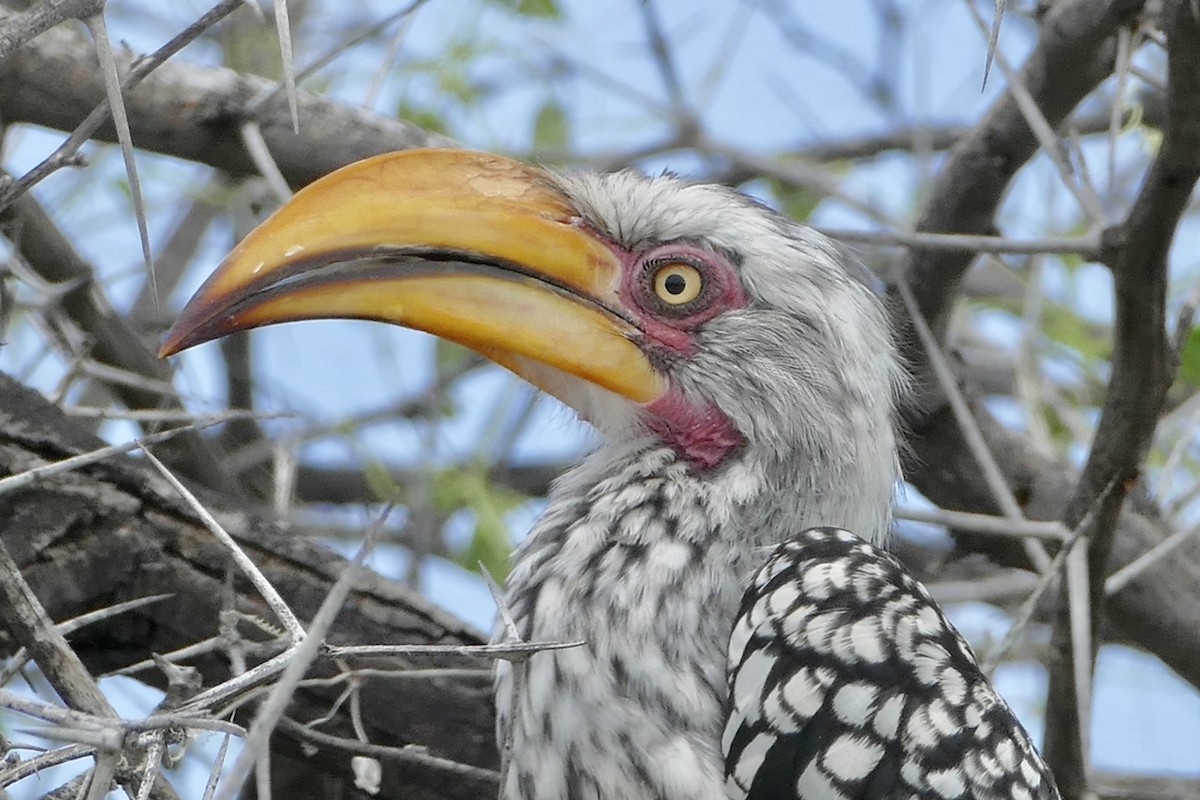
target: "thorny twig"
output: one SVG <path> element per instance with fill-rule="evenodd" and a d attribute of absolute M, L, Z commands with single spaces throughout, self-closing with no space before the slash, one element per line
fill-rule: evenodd
<path fill-rule="evenodd" d="M 1104 261 L 1113 274 L 1115 309 L 1112 373 L 1091 450 L 1064 518 L 1069 522 L 1094 504 L 1100 506 L 1088 549 L 1088 569 L 1092 577 L 1087 598 L 1092 615 L 1086 652 L 1074 652 L 1070 666 L 1062 661 L 1051 664 L 1045 755 L 1067 797 L 1081 796 L 1090 786 L 1085 713 L 1066 699 L 1085 694 L 1078 684 L 1081 678 L 1089 682 L 1103 615 L 1109 557 L 1125 497 L 1135 486 L 1178 364 L 1168 342 L 1166 304 L 1169 252 L 1179 223 L 1200 177 L 1200 109 L 1194 101 L 1200 91 L 1200 20 L 1188 0 L 1176 0 L 1163 6 L 1168 45 L 1168 108 L 1162 143 L 1124 222 L 1106 231 Z M 1071 651 L 1081 643 L 1073 620 L 1060 617 L 1053 634 L 1055 646 Z M 1109 484 L 1117 486 L 1113 492 L 1103 491 Z"/>
<path fill-rule="evenodd" d="M 958 383 L 943 355 L 940 346 L 925 320 L 903 275 L 894 272 L 893 280 L 925 351 L 926 356 L 954 413 L 955 418 L 971 448 L 971 452 L 979 466 L 993 498 L 1006 518 L 1019 522 L 1026 520 L 1024 514 L 989 449 L 959 388 Z M 1039 572 L 1045 572 L 1051 562 L 1041 542 L 1027 538 L 1022 541 L 1022 547 Z"/>
<path fill-rule="evenodd" d="M 305 630 L 288 605 L 254 563 L 207 509 L 175 475 L 146 447 L 141 446 L 143 453 L 197 514 L 208 529 L 228 551 L 239 568 L 248 578 L 282 624 L 294 643 L 301 643 L 306 635 Z"/>
<path fill-rule="evenodd" d="M 0 186 L 0 210 L 6 207 L 56 169 L 60 168 L 65 160 L 73 158 L 80 147 L 103 125 L 110 112 L 108 99 L 100 102 L 53 153 L 19 179 Z M 121 91 L 129 91 L 155 69 L 222 19 L 242 5 L 243 0 L 223 0 L 152 54 L 137 62 L 120 84 Z"/>
<path fill-rule="evenodd" d="M 285 711 L 295 690 L 311 663 L 319 654 L 324 643 L 325 635 L 344 603 L 359 572 L 374 546 L 378 529 L 392 509 L 388 508 L 380 517 L 378 524 L 369 529 L 363 543 L 355 557 L 349 562 L 328 593 L 310 624 L 307 638 L 294 645 L 290 662 L 258 712 L 244 743 L 245 747 L 232 767 L 218 795 L 219 800 L 231 800 L 240 790 L 251 769 L 257 762 L 259 778 L 268 773 L 262 762 L 268 751 L 268 740 Z"/>
<path fill-rule="evenodd" d="M 41 33 L 68 19 L 84 19 L 103 13 L 106 0 L 43 0 L 21 12 L 12 16 L 0 23 L 0 62 L 17 49 Z"/>
<path fill-rule="evenodd" d="M 54 625 L 58 632 L 65 636 L 88 625 L 168 599 L 172 595 L 166 594 L 158 594 L 119 603 L 65 620 Z M 21 668 L 29 657 L 27 647 L 21 646 L 11 657 L 8 664 L 0 671 L 0 686 L 5 685 Z"/>
<path fill-rule="evenodd" d="M 148 281 L 153 293 L 157 299 L 157 284 L 154 271 L 145 207 L 140 179 L 137 170 L 131 133 L 119 76 L 103 13 L 98 13 L 87 17 L 84 21 L 94 40 L 97 58 L 103 75 L 106 92 L 124 163 Z"/>

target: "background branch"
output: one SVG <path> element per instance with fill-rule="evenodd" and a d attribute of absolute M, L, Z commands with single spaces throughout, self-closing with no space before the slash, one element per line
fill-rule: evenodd
<path fill-rule="evenodd" d="M 1170 2 L 1167 15 L 1168 67 L 1167 113 L 1162 142 L 1139 194 L 1123 224 L 1107 231 L 1105 261 L 1113 273 L 1116 302 L 1115 335 L 1111 377 L 1090 455 L 1065 513 L 1066 524 L 1074 524 L 1095 507 L 1095 521 L 1089 536 L 1090 603 L 1092 610 L 1092 642 L 1098 642 L 1105 612 L 1105 578 L 1112 569 L 1111 553 L 1126 492 L 1137 489 L 1139 474 L 1151 444 L 1168 389 L 1174 380 L 1179 358 L 1168 345 L 1167 297 L 1168 255 L 1180 219 L 1188 205 L 1200 173 L 1200 52 L 1200 23 L 1195 6 L 1185 0 Z M 1054 630 L 1047 712 L 1054 724 L 1048 727 L 1045 753 L 1066 798 L 1084 797 L 1088 787 L 1087 763 L 1077 711 L 1064 699 L 1072 696 L 1075 680 L 1069 666 L 1073 658 L 1083 657 L 1091 664 L 1096 653 L 1077 654 L 1063 613 Z"/>
<path fill-rule="evenodd" d="M 197 631 L 221 629 L 229 557 L 162 477 L 131 459 L 117 459 L 85 470 L 86 482 L 57 476 L 0 497 L 0 536 L 51 617 L 59 620 L 95 608 L 151 594 L 168 593 L 172 598 L 75 633 L 70 643 L 89 670 L 102 674 L 141 659 L 146 652 L 169 652 L 193 644 Z M 414 743 L 452 760 L 493 768 L 496 762 L 492 730 L 489 677 L 396 680 L 364 679 L 361 685 L 363 720 L 373 740 L 396 745 Z M 480 644 L 480 635 L 419 597 L 372 574 L 363 573 L 340 615 L 331 641 L 340 644 L 393 643 Z M 345 562 L 314 543 L 280 533 L 270 524 L 207 498 L 223 523 L 303 620 L 312 617 Z M 0 374 L 0 472 L 8 474 L 92 449 L 99 443 L 40 396 Z M 309 754 L 301 740 L 284 731 L 276 731 L 272 764 L 278 796 L 304 797 L 332 779 L 353 787 L 349 764 L 336 749 Z M 477 798 L 488 789 L 475 781 L 410 764 L 387 763 L 387 780 L 421 798 Z M 303 723 L 328 714 L 337 689 L 317 687 L 301 688 L 288 714 Z M 267 619 L 269 612 L 256 593 L 239 578 L 233 581 L 232 609 Z M 192 660 L 209 686 L 230 676 L 230 663 L 218 652 Z M 321 731 L 354 738 L 349 709 L 342 709 Z M 479 667 L 484 665 L 449 656 L 422 658 L 419 666 Z M 411 659 L 380 658 L 372 665 L 392 670 L 410 666 Z M 266 638 L 244 624 L 236 626 L 249 642 Z M 314 675 L 331 675 L 336 666 L 323 660 Z M 145 672 L 138 676 L 154 684 L 163 680 Z"/>
<path fill-rule="evenodd" d="M 278 168 L 293 186 L 301 186 L 348 163 L 383 152 L 425 146 L 452 145 L 452 141 L 407 122 L 302 92 L 298 92 L 299 112 L 304 124 L 299 134 L 294 134 L 285 98 L 257 108 L 256 101 L 276 89 L 273 81 L 220 68 L 202 67 L 176 58 L 163 63 L 125 96 L 131 130 L 138 147 L 215 167 L 235 176 L 258 175 L 257 167 L 241 142 L 240 122 L 252 112 Z M 0 63 L 0 102 L 7 124 L 22 122 L 71 131 L 85 119 L 87 111 L 104 101 L 104 90 L 94 57 L 80 33 L 57 27 L 40 36 Z M 116 131 L 108 122 L 97 129 L 92 138 L 115 143 Z M 134 67 L 136 60 L 130 53 L 114 53 L 122 73 Z M 0 8 L 0 19 L 9 13 Z"/>
<path fill-rule="evenodd" d="M 1186 326 L 1199 295 L 1192 241 L 1200 215 L 1192 197 L 1199 161 L 1197 52 L 1178 43 L 1200 41 L 1187 1 L 1069 0 L 1007 9 L 998 39 L 979 38 L 978 78 L 994 43 L 997 64 L 982 98 L 967 63 L 969 92 L 923 97 L 943 83 L 922 19 L 894 0 L 866 3 L 881 35 L 871 42 L 832 34 L 778 2 L 756 3 L 688 18 L 667 2 L 629 10 L 625 49 L 609 64 L 561 47 L 557 26 L 589 4 L 481 2 L 478 28 L 437 39 L 407 7 L 380 19 L 315 1 L 287 6 L 296 52 L 300 132 L 293 132 L 278 32 L 238 0 L 223 0 L 201 18 L 141 0 L 109 0 L 104 19 L 116 36 L 181 30 L 152 60 L 114 52 L 158 253 L 162 308 L 109 227 L 128 227 L 128 188 L 103 142 L 115 142 L 93 44 L 70 22 L 79 3 L 46 0 L 24 14 L 0 8 L 0 107 L 9 180 L 0 195 L 16 199 L 0 219 L 6 278 L 0 290 L 3 368 L 47 392 L 52 402 L 0 378 L 0 473 L 24 475 L 18 491 L 0 495 L 0 538 L 54 620 L 158 591 L 173 598 L 82 627 L 66 640 L 92 673 L 120 670 L 169 692 L 173 666 L 156 665 L 152 652 L 199 668 L 206 691 L 280 653 L 279 631 L 188 507 L 136 458 L 109 459 L 69 473 L 28 473 L 97 445 L 88 430 L 115 440 L 188 421 L 188 405 L 203 402 L 246 409 L 213 432 L 177 437 L 177 451 L 154 448 L 179 472 L 220 493 L 199 494 L 307 625 L 344 563 L 304 536 L 349 546 L 384 498 L 401 500 L 407 513 L 388 523 L 388 566 L 406 585 L 365 577 L 335 624 L 339 644 L 477 643 L 480 636 L 410 591 L 448 560 L 504 571 L 512 527 L 523 525 L 574 452 L 530 447 L 548 406 L 445 343 L 409 353 L 410 340 L 379 328 L 346 351 L 291 328 L 178 359 L 186 404 L 153 351 L 174 297 L 276 203 L 275 196 L 369 154 L 461 140 L 547 163 L 658 170 L 666 166 L 739 185 L 794 217 L 837 232 L 882 276 L 901 266 L 943 346 L 970 413 L 954 420 L 902 309 L 891 310 L 919 390 L 905 411 L 912 503 L 996 515 L 1000 480 L 988 492 L 976 459 L 994 462 L 1012 498 L 1009 517 L 1068 522 L 1096 513 L 1090 544 L 1091 641 L 1140 647 L 1200 688 L 1200 537 L 1184 538 L 1200 511 L 1200 340 Z M 272 736 L 270 785 L 279 797 L 364 797 L 349 768 L 350 752 L 381 760 L 383 796 L 474 797 L 492 793 L 495 762 L 487 665 L 453 658 L 393 656 L 351 663 L 324 654 Z M 894 547 L 944 601 L 982 601 L 1038 624 L 1064 619 L 1062 598 L 1031 568 L 1018 530 L 912 537 L 903 521 Z M 1052 664 L 1048 748 L 1068 796 L 1191 798 L 1196 781 L 1085 773 L 1070 675 L 1073 655 L 1065 621 L 1050 640 L 1018 634 L 1009 657 Z M 757 118 L 725 120 L 713 109 L 765 85 L 780 108 L 783 136 L 756 130 Z M 325 386 L 299 386 L 274 363 L 329 356 L 355 364 L 316 364 L 347 383 L 334 411 Z M 732 67 L 765 25 L 789 61 L 746 82 Z M 825 115 L 821 71 L 870 112 L 852 126 Z M 233 700 L 242 732 L 269 683 Z M 117 778 L 134 782 L 155 767 L 137 758 Z M 1134 562 L 1151 565 L 1128 581 L 1110 576 Z M 10 651 L 34 633 L 7 625 Z M 973 455 L 963 431 L 975 425 L 984 442 Z M 924 512 L 923 524 L 955 524 L 937 509 Z M 625 65 L 639 59 L 649 80 L 631 80 Z M 679 48 L 712 53 L 701 69 Z M 1092 309 L 1113 294 L 1116 319 Z M 300 409 L 300 423 L 261 412 Z M 918 85 L 912 93 L 897 78 L 911 67 Z M 1082 186 L 1091 211 L 1083 211 L 1069 188 Z M 279 170 L 273 195 L 258 175 Z M 1170 540 L 1171 557 L 1145 560 Z M 1104 230 L 1097 214 L 1124 221 Z M 729 23 L 712 42 L 703 31 Z"/>

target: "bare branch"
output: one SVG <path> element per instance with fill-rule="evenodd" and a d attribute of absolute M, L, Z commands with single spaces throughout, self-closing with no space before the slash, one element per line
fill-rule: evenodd
<path fill-rule="evenodd" d="M 268 613 L 257 593 L 241 580 L 224 587 L 228 555 L 174 491 L 149 466 L 126 457 L 104 461 L 75 476 L 52 475 L 8 494 L 0 502 L 0 535 L 52 616 L 65 618 L 77 612 L 77 604 L 94 607 L 148 594 L 171 592 L 173 599 L 129 612 L 129 622 L 100 622 L 71 636 L 74 649 L 95 673 L 110 671 L 150 651 L 171 652 L 196 642 L 196 631 L 217 630 L 227 595 L 231 608 L 260 617 Z M 454 759 L 488 769 L 496 764 L 489 682 L 479 674 L 480 662 L 441 653 L 421 656 L 429 668 L 473 668 L 428 682 L 361 677 L 362 724 L 373 741 L 425 746 L 431 759 Z M 454 645 L 479 644 L 480 635 L 417 596 L 369 572 L 362 573 L 332 634 L 336 646 L 382 642 Z M 343 562 L 327 550 L 297 536 L 279 534 L 271 525 L 232 509 L 220 515 L 224 527 L 254 559 L 302 620 L 313 616 Z M 97 445 L 36 393 L 22 389 L 0 374 L 0 473 L 42 464 Z M 448 800 L 480 797 L 485 784 L 470 775 L 449 786 L 431 762 L 384 762 L 384 784 L 424 788 Z M 305 752 L 295 734 L 284 728 L 272 741 L 272 763 L 278 770 L 349 777 L 349 766 L 341 751 Z M 231 661 L 220 649 L 197 652 L 186 662 L 200 670 L 206 686 L 230 690 Z M 166 729 L 184 719 L 190 727 L 220 722 L 188 704 L 202 700 L 203 691 L 178 709 L 127 723 L 126 730 L 152 723 Z M 308 719 L 324 714 L 337 690 L 313 684 L 300 687 L 289 712 Z M 340 736 L 353 730 L 345 710 L 324 728 Z M 407 656 L 383 656 L 369 666 L 402 668 Z M 325 657 L 314 668 L 314 677 L 337 673 Z M 264 654 L 250 646 L 245 654 L 251 668 Z M 278 795 L 286 779 L 277 774 L 272 782 Z M 162 682 L 161 674 L 139 676 L 151 683 Z M 445 723 L 429 726 L 434 717 Z"/>
<path fill-rule="evenodd" d="M 275 82 L 225 69 L 198 66 L 179 59 L 163 60 L 174 52 L 162 48 L 152 58 L 137 61 L 118 52 L 118 69 L 129 70 L 124 85 L 132 135 L 142 148 L 213 166 L 235 175 L 257 175 L 257 167 L 239 141 L 240 122 L 250 113 L 257 98 L 273 91 Z M 377 153 L 422 146 L 450 146 L 454 142 L 403 121 L 300 92 L 297 99 L 305 127 L 299 136 L 292 133 L 289 114 L 269 106 L 253 114 L 281 171 L 292 186 L 301 186 L 341 166 Z M 104 90 L 85 40 L 73 31 L 55 28 L 6 60 L 0 73 L 0 104 L 5 110 L 5 123 L 27 122 L 64 130 L 78 130 L 71 140 L 91 138 L 114 142 L 116 131 L 104 123 L 107 107 L 84 118 L 80 109 L 93 107 Z M 243 0 L 225 0 L 216 8 L 228 14 Z M 54 77 L 67 74 L 78 78 L 67 83 Z M 134 82 L 140 83 L 136 91 L 128 91 Z M 0 7 L 0 21 L 8 13 Z"/>
<path fill-rule="evenodd" d="M 300 122 L 297 98 L 295 67 L 292 52 L 291 31 L 286 0 L 274 0 L 274 17 L 279 44 L 290 117 L 294 134 L 299 134 L 300 128 Z"/>
<path fill-rule="evenodd" d="M 1024 83 L 1025 72 L 1018 74 L 1013 70 L 1002 53 L 993 51 L 994 60 L 1008 80 L 1008 96 L 1015 102 L 1029 129 L 1033 133 L 1041 147 L 1042 152 L 1048 157 L 1058 172 L 1061 183 L 1073 194 L 1093 225 L 1099 224 L 1103 218 L 1103 213 L 1093 187 L 1087 180 L 1087 175 L 1073 169 L 1059 144 L 1059 139 L 1050 123 L 1043 114 L 1038 103 Z M 984 34 L 988 36 L 986 24 L 974 4 L 967 2 L 966 6 Z"/>
<path fill-rule="evenodd" d="M 988 36 L 987 51 L 982 81 L 982 86 L 985 88 L 996 53 L 1001 25 L 1006 7 L 1006 0 L 994 0 L 993 18 Z"/>
<path fill-rule="evenodd" d="M 298 642 L 292 654 L 290 662 L 260 708 L 245 740 L 245 747 L 231 768 L 218 795 L 219 800 L 231 800 L 240 791 L 250 771 L 268 751 L 269 739 L 291 700 L 296 688 L 314 659 L 318 656 L 326 634 L 343 605 L 363 562 L 374 544 L 374 537 L 368 536 L 355 558 L 345 568 L 328 593 L 310 624 L 307 639 Z M 260 776 L 268 771 L 259 769 Z"/>
<path fill-rule="evenodd" d="M 2 209 L 38 182 L 51 170 L 76 151 L 96 132 L 103 129 L 103 124 L 110 115 L 109 101 L 103 100 L 77 126 L 65 142 L 48 158 L 20 179 L 0 188 L 0 209 Z M 137 85 L 140 81 L 186 45 L 240 5 L 240 0 L 223 0 L 219 4 L 162 47 L 149 57 L 126 66 L 121 71 L 127 71 L 125 79 L 121 83 L 121 88 L 127 90 Z M 37 46 L 15 53 L 5 66 L 20 64 Z M 40 37 L 36 45 L 42 45 L 59 39 L 60 31 L 56 30 Z M 64 73 L 51 73 L 42 79 L 52 83 L 64 84 L 58 77 Z M 85 100 L 72 108 L 72 113 L 78 114 L 81 109 L 93 105 Z M 0 21 L 9 12 L 0 7 Z M 104 85 L 104 76 L 98 76 L 98 88 Z M 95 73 L 90 64 L 80 68 Z M 7 122 L 15 121 L 19 116 L 8 117 Z M 75 43 L 79 43 L 79 37 L 72 37 Z M 18 90 L 17 95 L 26 93 Z"/>
<path fill-rule="evenodd" d="M 117 717 L 117 713 L 100 690 L 84 665 L 55 624 L 22 576 L 19 568 L 4 545 L 0 542 L 0 592 L 5 600 L 0 605 L 0 614 L 12 635 L 27 648 L 59 695 L 72 707 L 100 716 Z"/>
<path fill-rule="evenodd" d="M 930 188 L 930 198 L 916 227 L 920 231 L 969 233 L 987 235 L 993 231 L 996 208 L 1014 175 L 1036 152 L 1040 141 L 1031 131 L 1015 98 L 1005 93 L 966 137 L 958 142 Z M 1038 42 L 1019 72 L 1021 82 L 1051 128 L 1060 126 L 1080 100 L 1111 72 L 1115 51 L 1113 39 L 1118 28 L 1130 21 L 1142 5 L 1141 0 L 1112 0 L 1099 4 L 1090 0 L 1070 0 L 1054 4 L 1040 25 Z M 972 255 L 967 253 L 916 248 L 905 259 L 904 270 L 923 314 L 935 332 L 942 332 Z M 924 363 L 917 352 L 908 352 L 916 365 Z"/>
<path fill-rule="evenodd" d="M 153 291 L 157 297 L 157 287 L 153 267 L 150 241 L 141 185 L 136 166 L 136 162 L 126 109 L 122 94 L 121 83 L 103 14 L 97 13 L 87 18 L 85 22 L 94 40 L 96 53 L 103 77 L 107 98 L 120 146 L 130 189 L 130 193 L 147 275 Z"/>
<path fill-rule="evenodd" d="M 942 525 L 960 530 L 989 535 L 1012 537 L 1032 537 L 1060 543 L 1066 541 L 1070 535 L 1070 531 L 1059 522 L 1043 522 L 1035 520 L 1015 520 L 996 516 L 938 509 L 931 511 L 904 507 L 898 508 L 895 515 L 898 519 Z"/>
<path fill-rule="evenodd" d="M 171 596 L 165 593 L 123 602 L 72 618 L 56 624 L 56 630 L 65 636 L 89 624 L 105 620 L 123 613 L 137 609 L 166 599 Z M 22 645 L 12 656 L 9 664 L 0 670 L 0 686 L 6 685 L 9 679 L 23 667 L 29 657 L 27 649 Z"/>
<path fill-rule="evenodd" d="M 932 368 L 978 465 L 993 498 L 1007 519 L 1019 524 L 1025 520 L 1025 516 L 976 423 L 941 350 L 940 346 L 922 315 L 903 276 L 897 275 L 894 279 L 894 287 L 898 291 Z M 1050 559 L 1043 545 L 1038 541 L 1026 538 L 1020 544 L 1038 571 L 1044 573 L 1050 567 Z"/>
<path fill-rule="evenodd" d="M 185 500 L 209 530 L 228 551 L 234 562 L 250 580 L 282 624 L 294 644 L 300 644 L 308 635 L 292 610 L 245 552 L 187 487 L 143 444 L 139 442 L 139 447 L 150 462 Z"/>
<path fill-rule="evenodd" d="M 49 29 L 68 19 L 82 19 L 103 13 L 105 0 L 45 0 L 35 4 L 26 10 L 11 16 L 0 25 L 0 63 L 15 50 Z"/>
<path fill-rule="evenodd" d="M 1177 360 L 1168 343 L 1166 303 L 1168 253 L 1178 224 L 1200 176 L 1200 109 L 1194 99 L 1200 95 L 1200 20 L 1192 12 L 1189 0 L 1174 0 L 1167 13 L 1168 59 L 1168 110 L 1162 143 L 1125 223 L 1106 232 L 1105 262 L 1113 272 L 1116 302 L 1112 372 L 1093 447 L 1065 516 L 1069 524 L 1097 502 L 1101 505 L 1089 546 L 1090 598 L 1093 610 L 1092 643 L 1097 642 L 1105 600 L 1104 583 L 1121 505 L 1136 482 L 1162 410 L 1167 389 L 1173 381 Z M 1079 676 L 1060 661 L 1052 665 L 1047 718 L 1055 723 L 1049 726 L 1045 753 L 1067 797 L 1077 797 L 1087 790 L 1087 754 L 1081 732 L 1083 720 L 1062 700 Z M 1054 642 L 1071 654 L 1077 642 L 1061 620 L 1055 629 Z M 1094 652 L 1075 655 L 1091 664 Z M 1112 484 L 1117 488 L 1102 498 L 1103 487 Z"/>
<path fill-rule="evenodd" d="M 967 251 L 975 253 L 1016 254 L 1066 253 L 1077 254 L 1087 260 L 1094 260 L 1100 252 L 1100 238 L 1091 236 L 1064 238 L 1017 240 L 996 236 L 916 232 L 889 231 L 883 232 L 825 228 L 821 226 L 820 231 L 826 235 L 842 241 L 885 246 L 921 247 L 926 249 Z"/>
<path fill-rule="evenodd" d="M 472 779 L 493 787 L 498 781 L 499 776 L 496 771 L 437 757 L 414 747 L 406 747 L 400 748 L 377 745 L 340 737 L 331 736 L 311 729 L 285 717 L 279 727 L 314 743 L 373 757 L 382 760 L 392 760 L 429 766 L 446 773 Z"/>
<path fill-rule="evenodd" d="M 154 357 L 137 332 L 94 289 L 94 269 L 78 253 L 68 237 L 62 232 L 34 197 L 25 194 L 0 214 L 0 221 L 10 224 L 9 235 L 36 274 L 51 284 L 65 284 L 69 287 L 56 302 L 89 336 L 90 354 L 95 360 L 132 374 L 143 376 L 165 387 L 170 385 L 171 371 L 167 363 Z M 172 452 L 172 463 L 179 463 L 188 475 L 209 485 L 237 493 L 237 487 L 228 480 L 210 446 L 197 436 L 185 434 L 185 446 Z M 112 392 L 129 408 L 183 408 L 174 397 L 128 383 L 112 384 Z M 57 35 L 59 31 L 51 31 L 47 36 Z"/>
<path fill-rule="evenodd" d="M 79 469 L 137 449 L 144 449 L 148 445 L 164 441 L 185 432 L 217 424 L 220 420 L 211 420 L 204 422 L 196 422 L 116 445 L 105 446 L 51 463 L 37 466 L 16 474 L 0 478 L 0 494 L 11 492 L 30 485 L 47 477 Z"/>

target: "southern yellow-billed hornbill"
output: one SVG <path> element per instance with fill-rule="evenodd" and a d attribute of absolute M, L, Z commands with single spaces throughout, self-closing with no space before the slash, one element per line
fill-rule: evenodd
<path fill-rule="evenodd" d="M 886 535 L 897 469 L 894 408 L 901 375 L 884 312 L 861 272 L 826 239 L 727 188 L 663 177 L 548 173 L 497 156 L 431 149 L 383 155 L 347 167 L 307 187 L 242 242 L 188 304 L 162 349 L 168 354 L 230 332 L 282 321 L 330 317 L 371 318 L 425 330 L 472 347 L 564 401 L 606 435 L 606 443 L 556 483 L 543 516 L 517 551 L 506 598 L 519 629 L 529 640 L 587 640 L 586 647 L 535 654 L 517 698 L 509 668 L 497 672 L 500 738 L 512 731 L 512 758 L 503 795 L 512 800 L 717 800 L 721 798 L 960 798 L 1026 800 L 1059 796 L 1024 730 L 980 671 L 970 650 L 924 590 L 891 556 L 872 545 Z"/>

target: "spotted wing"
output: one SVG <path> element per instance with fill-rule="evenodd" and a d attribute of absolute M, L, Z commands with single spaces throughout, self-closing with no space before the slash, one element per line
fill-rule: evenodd
<path fill-rule="evenodd" d="M 844 530 L 817 527 L 779 546 L 756 575 L 744 598 L 731 638 L 728 666 L 730 707 L 721 747 L 725 756 L 727 797 L 740 799 L 869 800 L 1060 800 L 1053 779 L 1020 723 L 980 670 L 970 648 L 919 582 L 915 581 L 894 557 Z"/>

